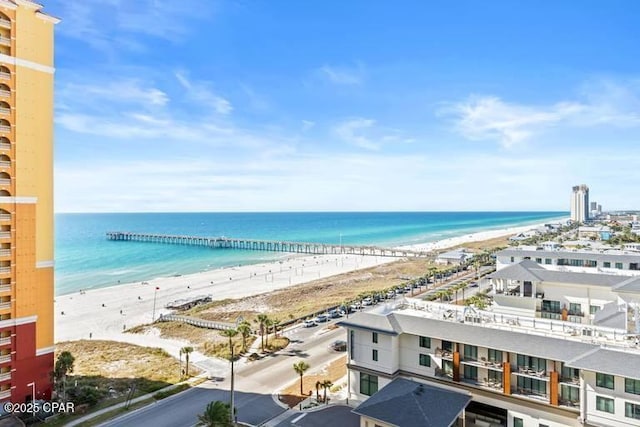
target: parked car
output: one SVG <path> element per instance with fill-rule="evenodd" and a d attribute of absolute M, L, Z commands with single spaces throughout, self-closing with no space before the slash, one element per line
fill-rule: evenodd
<path fill-rule="evenodd" d="M 477 287 L 479 286 L 477 282 L 473 282 L 468 286 L 471 287 Z"/>
<path fill-rule="evenodd" d="M 394 298 L 395 296 L 395 291 L 391 290 L 387 292 L 386 295 L 387 298 Z"/>
<path fill-rule="evenodd" d="M 313 320 L 305 320 L 303 324 L 304 327 L 307 328 L 317 326 L 316 322 Z"/>
<path fill-rule="evenodd" d="M 353 310 L 358 310 L 362 309 L 362 304 L 358 302 L 355 303 L 350 305 L 350 308 Z"/>
<path fill-rule="evenodd" d="M 343 340 L 337 340 L 330 344 L 330 349 L 336 351 L 343 352 L 347 350 L 347 342 Z"/>
<path fill-rule="evenodd" d="M 369 306 L 373 304 L 373 301 L 371 297 L 368 297 L 362 300 L 362 305 L 367 306 Z"/>
<path fill-rule="evenodd" d="M 319 314 L 314 320 L 317 323 L 323 323 L 328 321 L 329 319 L 327 315 L 323 314 Z"/>
<path fill-rule="evenodd" d="M 333 309 L 328 312 L 330 318 L 338 318 L 342 316 L 342 315 L 337 309 Z"/>

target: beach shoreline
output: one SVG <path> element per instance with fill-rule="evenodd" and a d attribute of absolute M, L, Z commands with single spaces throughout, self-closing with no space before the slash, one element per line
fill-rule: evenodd
<path fill-rule="evenodd" d="M 145 335 L 124 333 L 125 329 L 150 323 L 160 315 L 172 312 L 164 308 L 167 303 L 183 298 L 188 298 L 200 295 L 211 295 L 213 300 L 236 299 L 264 293 L 394 261 L 398 259 L 375 256 L 344 255 L 294 255 L 274 262 L 230 267 L 179 276 L 161 277 L 145 281 L 98 288 L 57 296 L 55 300 L 55 342 L 70 341 L 82 339 L 96 339 L 122 341 L 140 345 L 161 347 L 176 356 L 182 343 L 176 340 L 169 340 L 150 334 Z M 424 251 L 442 250 L 467 243 L 487 240 L 511 235 L 535 228 L 543 223 L 493 230 L 487 230 L 427 243 L 405 246 L 401 248 Z"/>

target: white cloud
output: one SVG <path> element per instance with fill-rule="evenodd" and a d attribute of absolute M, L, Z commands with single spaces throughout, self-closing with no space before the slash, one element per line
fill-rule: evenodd
<path fill-rule="evenodd" d="M 586 85 L 579 100 L 563 101 L 548 105 L 531 105 L 506 102 L 497 96 L 472 96 L 464 101 L 448 105 L 439 111 L 440 115 L 453 117 L 456 130 L 469 140 L 498 140 L 506 149 L 554 127 L 589 127 L 603 125 L 621 127 L 631 127 L 640 126 L 640 85 L 636 82 L 621 84 L 610 81 L 602 81 Z"/>
<path fill-rule="evenodd" d="M 216 113 L 224 115 L 230 114 L 233 108 L 230 102 L 226 99 L 214 93 L 209 82 L 197 81 L 192 81 L 188 79 L 185 72 L 176 72 L 175 74 L 176 78 L 180 84 L 187 92 L 188 97 L 194 101 L 212 108 Z"/>
<path fill-rule="evenodd" d="M 309 130 L 315 126 L 317 124 L 313 121 L 306 120 L 302 120 L 302 131 L 305 132 Z"/>
<path fill-rule="evenodd" d="M 371 150 L 376 150 L 380 148 L 380 144 L 378 142 L 374 142 L 371 138 L 364 134 L 376 124 L 375 120 L 362 118 L 355 118 L 343 122 L 334 127 L 333 132 L 344 141 L 355 146 Z"/>
<path fill-rule="evenodd" d="M 319 69 L 320 74 L 326 79 L 332 83 L 340 85 L 357 85 L 362 84 L 364 79 L 363 74 L 363 68 L 361 64 L 358 64 L 358 68 L 340 67 L 325 65 Z"/>
<path fill-rule="evenodd" d="M 130 103 L 139 104 L 143 106 L 164 106 L 168 103 L 169 99 L 168 95 L 163 91 L 159 89 L 145 85 L 140 81 L 133 79 L 128 79 L 104 80 L 105 81 L 79 84 L 75 83 L 64 84 L 56 94 L 61 102 L 68 102 L 72 100 L 83 102 L 89 102 L 93 104 L 103 101 L 110 101 L 120 103 Z"/>

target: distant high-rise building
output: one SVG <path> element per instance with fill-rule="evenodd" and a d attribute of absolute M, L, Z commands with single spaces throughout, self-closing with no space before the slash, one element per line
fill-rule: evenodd
<path fill-rule="evenodd" d="M 16 403 L 51 398 L 54 361 L 54 305 L 53 184 L 53 90 L 54 86 L 53 49 L 54 26 L 59 20 L 42 12 L 42 5 L 34 1 L 22 0 L 0 0 L 0 402 L 9 401 Z"/>
<path fill-rule="evenodd" d="M 598 204 L 597 206 L 597 210 L 598 214 L 601 214 L 602 212 L 602 205 Z"/>
<path fill-rule="evenodd" d="M 591 202 L 590 203 L 590 211 L 597 211 L 597 202 L 593 201 Z"/>
<path fill-rule="evenodd" d="M 589 206 L 589 188 L 583 184 L 578 186 L 574 186 L 572 189 L 571 201 L 570 205 L 571 209 L 571 220 L 578 222 L 584 222 L 589 219 L 589 214 L 588 210 Z"/>

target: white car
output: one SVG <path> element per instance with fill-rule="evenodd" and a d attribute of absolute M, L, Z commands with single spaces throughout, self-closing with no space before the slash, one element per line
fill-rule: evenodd
<path fill-rule="evenodd" d="M 305 320 L 303 326 L 306 328 L 317 326 L 317 323 L 313 320 Z"/>

